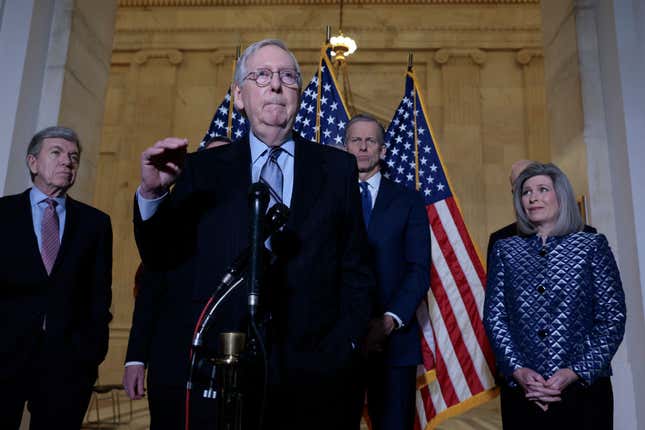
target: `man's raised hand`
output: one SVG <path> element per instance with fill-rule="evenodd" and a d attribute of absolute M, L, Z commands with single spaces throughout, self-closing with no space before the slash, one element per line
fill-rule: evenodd
<path fill-rule="evenodd" d="M 155 143 L 152 147 L 147 148 L 142 154 L 141 159 L 141 183 L 139 191 L 142 197 L 148 199 L 158 198 L 168 191 L 169 187 L 174 184 L 183 167 L 187 151 L 188 139 L 169 137 Z"/>

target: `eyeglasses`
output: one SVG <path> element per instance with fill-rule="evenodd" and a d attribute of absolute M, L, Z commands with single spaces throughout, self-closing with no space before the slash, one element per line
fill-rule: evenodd
<path fill-rule="evenodd" d="M 354 137 L 349 139 L 348 144 L 359 146 L 362 142 L 365 142 L 367 146 L 371 147 L 380 146 L 380 142 L 376 139 L 370 137 L 363 139 L 359 137 Z"/>
<path fill-rule="evenodd" d="M 248 73 L 244 79 L 254 80 L 257 86 L 262 87 L 269 85 L 273 78 L 273 75 L 277 73 L 282 84 L 289 86 L 293 86 L 298 84 L 300 79 L 300 75 L 295 69 L 282 69 L 275 72 L 267 68 L 262 68 L 252 72 Z"/>

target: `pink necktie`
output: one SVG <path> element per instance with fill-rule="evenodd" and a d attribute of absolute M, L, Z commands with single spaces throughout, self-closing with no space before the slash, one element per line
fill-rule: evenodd
<path fill-rule="evenodd" d="M 59 219 L 56 210 L 57 202 L 53 199 L 48 198 L 44 201 L 48 204 L 44 211 L 41 226 L 41 253 L 42 259 L 48 274 L 50 274 L 58 253 L 60 245 L 59 232 Z"/>

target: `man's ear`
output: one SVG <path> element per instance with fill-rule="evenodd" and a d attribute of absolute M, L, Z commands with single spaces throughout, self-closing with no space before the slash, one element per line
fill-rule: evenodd
<path fill-rule="evenodd" d="M 232 83 L 232 91 L 234 102 L 234 107 L 240 112 L 244 110 L 244 105 L 241 94 L 241 89 L 236 83 Z"/>
<path fill-rule="evenodd" d="M 381 146 L 379 158 L 382 160 L 384 160 L 386 155 L 387 149 L 386 145 L 385 144 L 381 145 Z"/>
<path fill-rule="evenodd" d="M 37 172 L 37 167 L 36 169 L 37 161 L 37 157 L 32 154 L 28 154 L 27 157 L 27 164 L 30 171 L 34 176 Z"/>

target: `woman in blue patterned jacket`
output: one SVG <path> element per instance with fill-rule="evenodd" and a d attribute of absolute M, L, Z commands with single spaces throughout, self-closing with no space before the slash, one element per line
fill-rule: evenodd
<path fill-rule="evenodd" d="M 484 314 L 485 327 L 496 356 L 499 372 L 504 380 L 501 387 L 502 421 L 505 429 L 611 429 L 613 425 L 613 399 L 610 379 L 611 371 L 610 362 L 623 338 L 626 314 L 624 296 L 617 266 L 604 235 L 582 232 L 583 224 L 570 183 L 564 173 L 553 164 L 533 163 L 526 168 L 517 179 L 513 197 L 520 235 L 496 242 L 490 258 Z"/>

